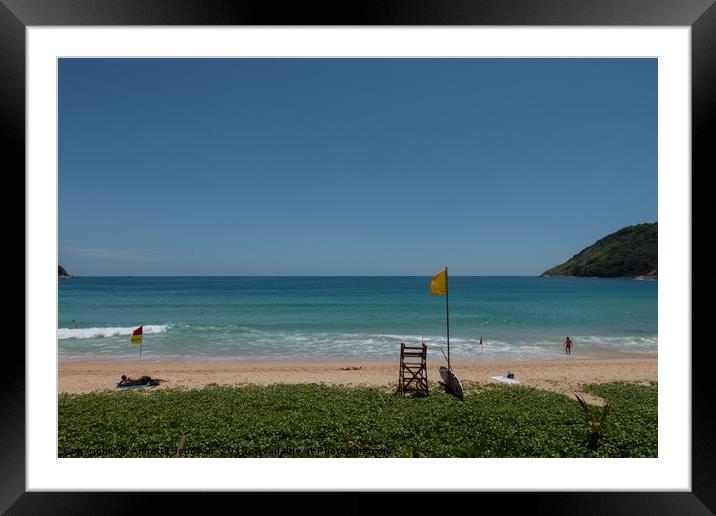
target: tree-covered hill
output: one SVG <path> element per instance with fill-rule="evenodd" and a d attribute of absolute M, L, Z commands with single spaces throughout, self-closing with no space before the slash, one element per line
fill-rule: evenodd
<path fill-rule="evenodd" d="M 657 278 L 658 250 L 658 223 L 646 223 L 626 227 L 601 239 L 594 244 L 586 248 L 566 262 L 543 272 L 541 276 L 577 276 L 600 277 L 636 277 Z"/>
<path fill-rule="evenodd" d="M 73 278 L 75 277 L 71 275 L 67 273 L 67 272 L 62 266 L 58 265 L 58 277 L 63 278 Z"/>

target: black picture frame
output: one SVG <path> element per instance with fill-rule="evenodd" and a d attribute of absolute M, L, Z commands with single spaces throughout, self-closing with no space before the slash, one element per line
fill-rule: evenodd
<path fill-rule="evenodd" d="M 446 2 L 430 0 L 366 0 L 358 2 L 296 2 L 279 5 L 271 1 L 211 0 L 0 0 L 0 128 L 4 142 L 9 144 L 5 154 L 6 174 L 24 178 L 25 154 L 25 29 L 32 26 L 183 25 L 424 25 L 690 26 L 692 47 L 692 178 L 714 171 L 713 142 L 708 138 L 714 126 L 716 79 L 716 7 L 712 0 L 461 0 Z M 471 493 L 455 497 L 478 496 L 480 506 L 496 504 L 503 507 L 528 506 L 532 514 L 669 514 L 712 515 L 716 509 L 716 456 L 714 411 L 707 382 L 710 370 L 707 347 L 692 346 L 692 490 L 688 492 L 577 492 Z M 181 493 L 97 493 L 25 492 L 25 363 L 24 348 L 8 346 L 3 359 L 14 367 L 5 369 L 5 386 L 0 392 L 0 510 L 12 514 L 125 513 L 146 509 L 146 504 L 160 496 L 184 503 Z M 348 493 L 341 503 L 341 513 L 355 513 L 373 509 L 372 494 Z M 261 504 L 285 503 L 285 494 L 261 497 Z M 242 493 L 242 504 L 255 502 L 258 493 Z M 399 501 L 379 501 L 382 510 L 397 508 Z M 308 495 L 297 495 L 290 502 L 300 504 Z"/>

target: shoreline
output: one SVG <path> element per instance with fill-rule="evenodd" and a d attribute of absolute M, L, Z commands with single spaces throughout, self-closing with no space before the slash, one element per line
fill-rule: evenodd
<path fill-rule="evenodd" d="M 342 356 L 332 356 L 328 355 L 304 357 L 275 355 L 271 357 L 223 356 L 208 357 L 204 356 L 178 357 L 169 355 L 165 357 L 146 355 L 140 359 L 137 355 L 104 357 L 96 355 L 82 357 L 78 355 L 59 357 L 58 364 L 140 364 L 211 364 L 215 363 L 238 364 L 279 364 L 283 363 L 300 364 L 334 364 L 355 361 L 379 364 L 397 364 L 399 355 L 384 358 L 378 357 L 372 357 L 361 359 Z M 468 358 L 463 355 L 453 355 L 454 362 L 476 363 L 513 362 L 515 363 L 555 361 L 566 360 L 586 360 L 658 359 L 658 352 L 622 352 L 597 355 L 584 354 L 574 351 L 568 356 L 563 353 L 540 357 L 527 357 L 508 359 L 489 353 L 475 352 Z M 428 364 L 441 361 L 445 358 L 429 349 Z"/>
<path fill-rule="evenodd" d="M 111 362 L 67 361 L 58 363 L 58 393 L 79 394 L 106 390 L 113 391 L 122 374 L 133 376 L 147 375 L 168 380 L 159 386 L 147 388 L 142 391 L 171 388 L 200 389 L 207 385 L 257 385 L 311 383 L 392 389 L 398 384 L 399 360 L 389 361 L 342 360 L 338 361 L 205 361 L 201 362 L 117 360 Z M 559 359 L 529 360 L 455 361 L 452 368 L 469 391 L 470 384 L 510 386 L 489 378 L 513 371 L 521 386 L 530 387 L 571 396 L 575 392 L 579 392 L 583 384 L 621 381 L 643 383 L 658 380 L 658 360 L 657 356 L 632 358 L 589 358 L 565 356 Z M 439 368 L 444 361 L 429 361 L 427 367 L 431 389 L 438 388 Z"/>

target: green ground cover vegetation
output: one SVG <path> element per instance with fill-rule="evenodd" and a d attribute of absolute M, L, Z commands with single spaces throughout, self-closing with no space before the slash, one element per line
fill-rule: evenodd
<path fill-rule="evenodd" d="M 582 390 L 610 402 L 610 408 L 597 442 L 579 402 L 573 397 L 517 386 L 467 384 L 464 403 L 433 385 L 428 397 L 402 397 L 385 390 L 312 384 L 259 386 L 208 386 L 202 389 L 168 389 L 95 392 L 88 394 L 60 394 L 58 457 L 174 457 L 182 435 L 185 445 L 180 456 L 184 457 L 657 457 L 657 384 L 612 383 L 585 386 Z M 590 406 L 596 416 L 601 416 L 602 407 Z"/>

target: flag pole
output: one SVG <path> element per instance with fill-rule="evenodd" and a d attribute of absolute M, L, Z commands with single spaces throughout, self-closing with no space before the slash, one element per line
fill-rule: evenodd
<path fill-rule="evenodd" d="M 445 289 L 446 293 L 445 297 L 446 301 L 446 316 L 447 338 L 447 347 L 448 351 L 447 355 L 448 367 L 448 371 L 452 370 L 451 369 L 450 362 L 450 354 L 449 331 L 449 321 L 448 298 L 448 294 L 449 290 L 448 285 L 448 268 L 446 265 L 445 270 Z"/>

